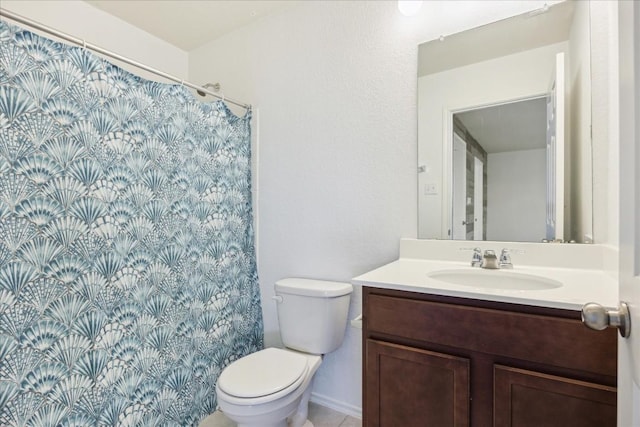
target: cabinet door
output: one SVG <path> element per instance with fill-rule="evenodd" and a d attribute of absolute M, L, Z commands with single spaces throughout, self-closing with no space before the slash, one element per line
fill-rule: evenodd
<path fill-rule="evenodd" d="M 616 426 L 616 389 L 612 387 L 519 369 L 495 365 L 494 370 L 494 427 L 564 427 L 568 426 L 595 427 Z"/>
<path fill-rule="evenodd" d="M 461 427 L 469 425 L 469 359 L 368 339 L 366 343 L 366 363 L 365 426 L 370 427 L 431 427 Z"/>

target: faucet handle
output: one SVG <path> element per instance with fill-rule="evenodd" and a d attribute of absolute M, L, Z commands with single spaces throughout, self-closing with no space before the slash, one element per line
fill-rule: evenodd
<path fill-rule="evenodd" d="M 473 249 L 473 252 L 471 264 L 472 267 L 481 267 L 483 258 L 482 257 L 481 249 L 477 247 Z"/>
<path fill-rule="evenodd" d="M 499 264 L 500 268 L 510 269 L 513 268 L 513 264 L 512 264 L 510 255 L 508 249 L 504 248 L 505 249 L 502 249 L 499 261 Z"/>

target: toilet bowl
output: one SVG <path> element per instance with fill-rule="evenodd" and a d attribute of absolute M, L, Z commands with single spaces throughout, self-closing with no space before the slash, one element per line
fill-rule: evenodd
<path fill-rule="evenodd" d="M 237 423 L 239 427 L 289 427 L 313 426 L 309 423 L 305 424 L 313 377 L 322 362 L 321 356 L 306 354 L 287 349 L 268 348 L 240 359 L 223 371 L 218 381 L 216 388 L 220 410 L 228 417 Z"/>
<path fill-rule="evenodd" d="M 241 427 L 314 427 L 307 419 L 309 398 L 311 394 L 313 378 L 322 361 L 322 355 L 335 350 L 343 341 L 352 286 L 347 283 L 292 278 L 280 280 L 275 285 L 280 333 L 285 348 L 268 348 L 246 356 L 233 362 L 222 371 L 216 386 L 218 404 L 223 413 Z"/>

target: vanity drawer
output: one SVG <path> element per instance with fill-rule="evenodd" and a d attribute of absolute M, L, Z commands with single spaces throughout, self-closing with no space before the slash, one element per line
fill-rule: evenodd
<path fill-rule="evenodd" d="M 582 325 L 578 311 L 574 319 L 457 304 L 377 294 L 373 292 L 366 292 L 365 316 L 366 328 L 370 335 L 381 334 L 457 348 L 546 365 L 612 377 L 616 377 L 616 358 L 612 357 L 617 347 L 617 335 L 615 330 L 593 331 Z"/>

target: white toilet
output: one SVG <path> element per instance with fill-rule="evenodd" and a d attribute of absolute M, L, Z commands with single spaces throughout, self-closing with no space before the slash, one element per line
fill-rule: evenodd
<path fill-rule="evenodd" d="M 285 349 L 267 348 L 239 359 L 227 366 L 220 375 L 216 388 L 218 403 L 223 413 L 241 427 L 314 427 L 307 419 L 308 405 L 313 377 L 322 362 L 322 355 L 335 350 L 340 346 L 345 333 L 350 297 L 353 289 L 351 284 L 298 278 L 288 278 L 276 282 L 275 287 L 280 332 Z"/>

